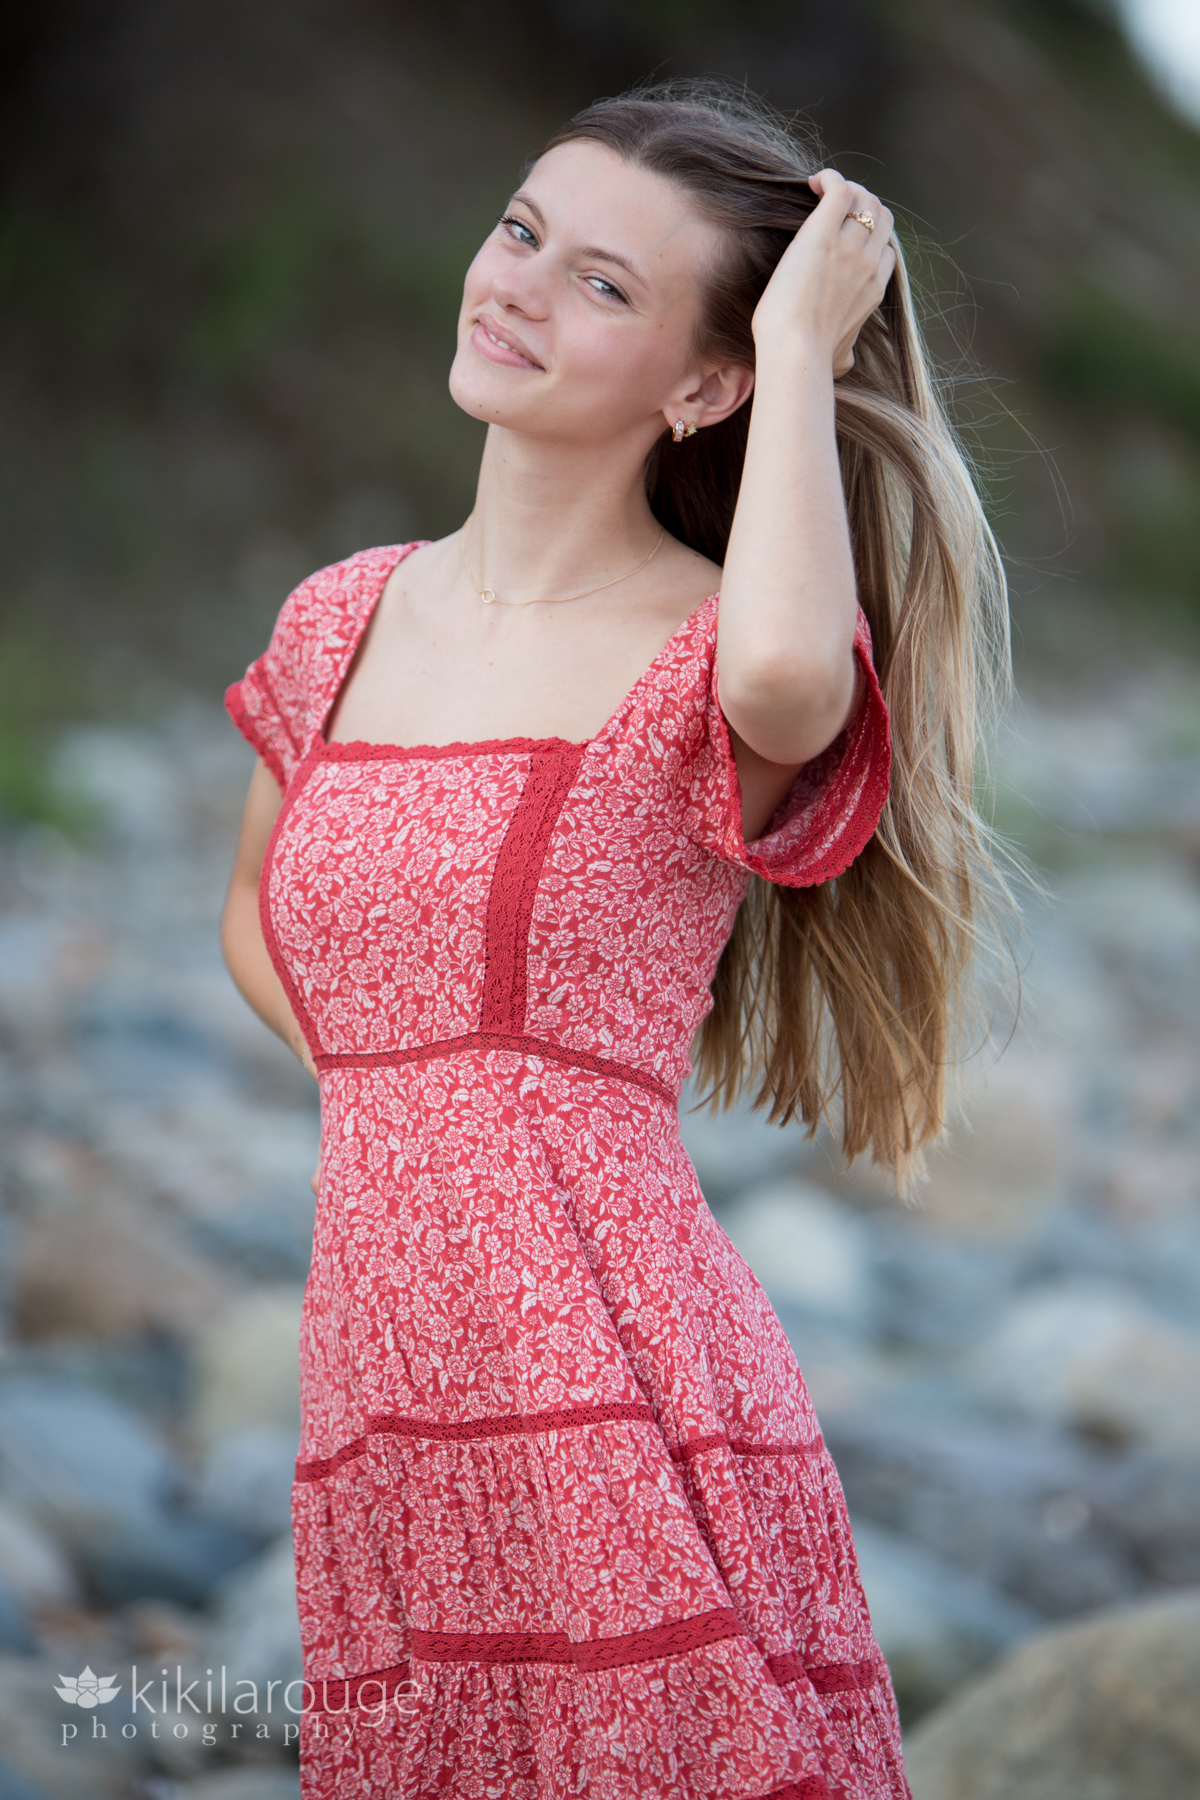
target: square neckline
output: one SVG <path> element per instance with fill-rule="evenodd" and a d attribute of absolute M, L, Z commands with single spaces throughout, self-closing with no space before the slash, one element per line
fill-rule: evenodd
<path fill-rule="evenodd" d="M 573 741 L 558 737 L 533 738 L 524 736 L 478 740 L 457 740 L 441 745 L 425 743 L 410 746 L 364 740 L 330 740 L 325 734 L 344 691 L 352 665 L 393 573 L 410 554 L 434 540 L 413 540 L 399 547 L 397 556 L 382 572 L 379 584 L 345 650 L 337 674 L 334 693 L 315 734 L 314 745 L 323 759 L 349 761 L 427 759 L 469 754 L 519 753 L 532 751 L 585 753 L 608 735 L 677 640 L 719 596 L 719 590 L 705 598 L 670 635 L 596 734 L 585 740 Z"/>

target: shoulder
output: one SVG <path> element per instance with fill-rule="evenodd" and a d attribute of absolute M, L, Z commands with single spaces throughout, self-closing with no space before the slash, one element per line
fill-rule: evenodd
<path fill-rule="evenodd" d="M 238 727 L 273 770 L 282 787 L 322 726 L 372 610 L 391 572 L 416 543 L 367 549 L 315 572 L 297 586 L 283 604 L 266 650 L 228 691 L 225 704 Z"/>
<path fill-rule="evenodd" d="M 713 688 L 716 650 L 718 597 L 711 594 L 679 623 L 594 742 L 608 745 L 622 762 L 640 763 L 648 756 L 668 776 L 694 755 L 705 732 L 709 698 Z"/>
<path fill-rule="evenodd" d="M 272 636 L 269 654 L 288 656 L 336 655 L 341 647 L 354 641 L 394 567 L 424 540 L 416 540 L 411 543 L 367 549 L 315 571 L 295 588 L 283 605 Z"/>

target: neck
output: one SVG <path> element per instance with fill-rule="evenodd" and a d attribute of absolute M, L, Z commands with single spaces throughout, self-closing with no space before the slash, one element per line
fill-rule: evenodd
<path fill-rule="evenodd" d="M 609 579 L 645 556 L 660 531 L 647 502 L 643 476 L 645 449 L 640 443 L 627 450 L 609 440 L 594 446 L 537 440 L 492 424 L 485 444 L 472 519 L 467 538 L 472 570 L 477 582 L 512 600 L 554 596 Z"/>

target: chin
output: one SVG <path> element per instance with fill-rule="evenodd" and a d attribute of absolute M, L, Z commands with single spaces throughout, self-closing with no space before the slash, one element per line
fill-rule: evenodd
<path fill-rule="evenodd" d="M 497 379 L 490 370 L 480 370 L 474 358 L 459 355 L 452 366 L 448 382 L 450 396 L 461 411 L 485 424 L 537 433 L 541 408 L 528 397 L 514 395 L 502 369 L 496 372 Z"/>
<path fill-rule="evenodd" d="M 512 396 L 504 379 L 505 371 L 480 366 L 480 361 L 465 345 L 459 348 L 451 367 L 448 380 L 449 392 L 456 405 L 468 415 L 486 423 L 507 423 L 505 416 L 510 411 Z"/>

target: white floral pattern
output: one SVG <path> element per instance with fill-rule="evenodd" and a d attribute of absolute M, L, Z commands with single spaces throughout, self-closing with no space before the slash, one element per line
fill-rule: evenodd
<path fill-rule="evenodd" d="M 293 1503 L 306 1670 L 316 1700 L 302 1737 L 305 1800 L 459 1797 L 739 1800 L 898 1800 L 906 1794 L 891 1685 L 872 1638 L 839 1487 L 790 1346 L 763 1293 L 708 1211 L 680 1140 L 675 1105 L 714 970 L 752 871 L 800 886 L 840 873 L 872 834 L 887 790 L 888 730 L 864 626 L 858 640 L 869 692 L 853 726 L 801 776 L 761 840 L 743 844 L 736 770 L 716 695 L 716 597 L 688 619 L 593 741 L 523 740 L 414 748 L 326 743 L 321 731 L 377 597 L 403 547 L 367 552 L 312 578 L 287 602 L 268 651 L 230 693 L 230 710 L 287 790 L 263 875 L 263 929 L 322 1074 L 321 1190 L 301 1345 L 304 1428 Z M 404 1697 L 375 1716 L 362 1703 L 381 1689 Z"/>

